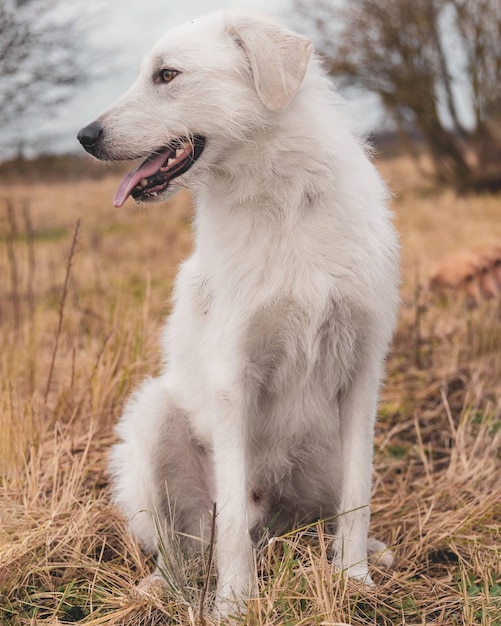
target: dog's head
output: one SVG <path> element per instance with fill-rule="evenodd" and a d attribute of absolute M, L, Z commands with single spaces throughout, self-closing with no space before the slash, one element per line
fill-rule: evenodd
<path fill-rule="evenodd" d="M 146 159 L 141 165 L 123 179 L 115 195 L 114 206 L 122 206 L 130 195 L 138 201 L 166 200 L 176 189 L 172 182 L 187 185 L 197 171 L 216 165 L 235 142 L 246 141 L 255 130 L 266 128 L 276 115 L 280 115 L 301 86 L 312 51 L 312 45 L 307 39 L 267 20 L 237 13 L 216 13 L 175 28 L 158 42 L 144 61 L 138 78 L 129 91 L 100 117 L 79 132 L 78 138 L 87 151 L 102 160 Z"/>

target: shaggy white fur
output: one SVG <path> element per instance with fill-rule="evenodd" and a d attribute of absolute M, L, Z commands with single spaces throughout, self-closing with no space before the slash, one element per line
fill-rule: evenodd
<path fill-rule="evenodd" d="M 231 612 L 254 591 L 255 578 L 251 537 L 273 520 L 271 532 L 279 532 L 289 524 L 334 516 L 333 558 L 348 574 L 370 583 L 367 561 L 373 430 L 386 353 L 394 329 L 398 304 L 398 243 L 387 206 L 388 191 L 342 114 L 340 104 L 308 40 L 262 18 L 236 13 L 217 13 L 173 29 L 157 43 L 144 62 L 138 79 L 129 92 L 80 135 L 81 142 L 100 159 L 127 159 L 152 154 L 122 185 L 114 203 L 120 206 L 131 191 L 140 200 L 165 200 L 182 185 L 190 188 L 196 204 L 194 254 L 182 266 L 176 281 L 173 308 L 164 333 L 165 368 L 158 378 L 146 380 L 128 403 L 117 429 L 121 440 L 110 455 L 115 501 L 129 519 L 131 531 L 151 550 L 157 550 L 159 526 L 153 522 L 153 511 L 184 537 L 199 537 L 201 524 L 208 528 L 212 502 L 216 502 L 218 605 L 221 615 Z M 191 167 L 176 178 L 160 155 L 169 155 L 172 144 Z M 195 157 L 189 150 L 198 141 L 204 150 Z M 186 548 L 197 546 L 187 538 Z M 157 165 L 164 169 L 151 176 Z"/>

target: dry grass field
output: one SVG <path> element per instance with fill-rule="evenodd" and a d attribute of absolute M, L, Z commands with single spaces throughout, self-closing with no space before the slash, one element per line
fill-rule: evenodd
<path fill-rule="evenodd" d="M 169 206 L 111 208 L 116 175 L 99 179 L 57 183 L 3 184 L 0 190 L 0 596 L 0 623 L 16 626 L 73 623 L 96 625 L 210 624 L 210 598 L 215 582 L 205 557 L 189 563 L 173 558 L 167 595 L 139 595 L 133 588 L 152 568 L 152 562 L 128 537 L 123 520 L 108 502 L 106 463 L 115 423 L 126 397 L 143 376 L 158 371 L 160 323 L 169 308 L 169 297 L 177 266 L 191 249 L 191 205 L 185 195 Z M 403 158 L 378 164 L 395 191 L 395 219 L 402 238 L 402 309 L 381 401 L 375 445 L 374 492 L 371 532 L 394 549 L 397 561 L 391 571 L 373 571 L 378 586 L 370 590 L 345 579 L 333 570 L 326 556 L 328 542 L 319 525 L 279 538 L 259 551 L 260 595 L 251 602 L 243 624 L 269 625 L 500 626 L 501 620 L 501 299 L 470 309 L 454 298 L 432 302 L 425 289 L 426 278 L 437 259 L 460 246 L 501 239 L 501 196 L 456 197 L 452 192 L 436 190 Z M 208 602 L 201 612 L 198 601 L 206 584 Z"/>

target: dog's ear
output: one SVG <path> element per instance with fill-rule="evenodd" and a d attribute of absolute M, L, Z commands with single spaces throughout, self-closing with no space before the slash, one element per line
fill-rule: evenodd
<path fill-rule="evenodd" d="M 245 53 L 249 61 L 256 90 L 262 101 L 269 110 L 278 111 L 285 108 L 302 83 L 313 48 L 312 44 L 306 37 L 296 34 L 277 24 L 256 18 L 239 16 L 233 18 L 228 26 L 229 32 Z"/>

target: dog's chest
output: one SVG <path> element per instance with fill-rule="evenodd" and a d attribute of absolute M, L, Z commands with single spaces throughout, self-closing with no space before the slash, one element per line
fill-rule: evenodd
<path fill-rule="evenodd" d="M 353 315 L 332 300 L 319 299 L 308 306 L 283 293 L 277 292 L 272 300 L 266 300 L 270 285 L 253 286 L 251 295 L 244 286 L 231 291 L 231 284 L 215 285 L 201 269 L 196 258 L 183 268 L 179 280 L 176 307 L 169 322 L 168 353 L 169 376 L 174 386 L 173 391 L 177 401 L 189 417 L 193 430 L 200 439 L 210 443 L 213 421 L 218 416 L 210 410 L 216 394 L 241 395 L 247 404 L 244 409 L 250 430 L 258 436 L 273 437 L 273 432 L 286 430 L 291 439 L 309 423 L 318 430 L 328 429 L 339 390 L 346 385 L 353 370 L 356 357 L 357 329 L 353 327 Z"/>

